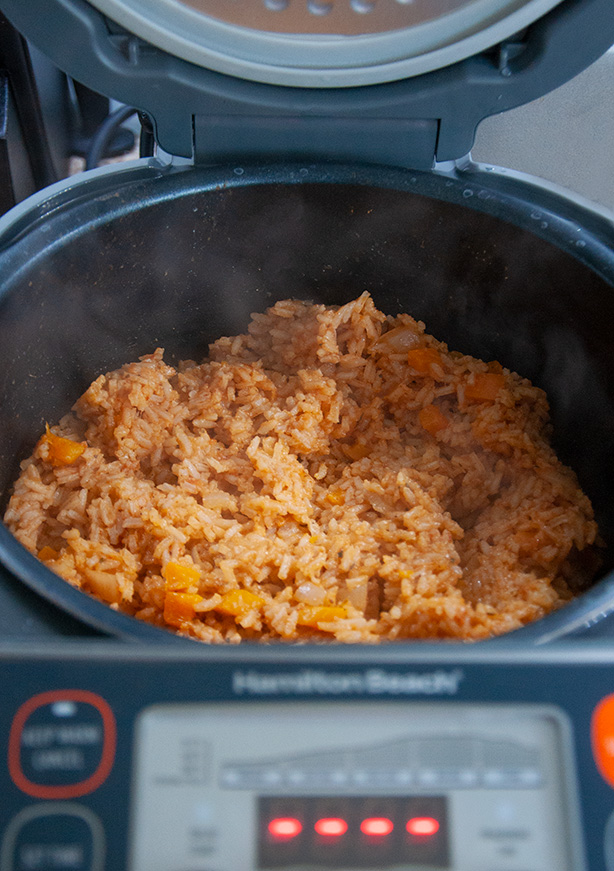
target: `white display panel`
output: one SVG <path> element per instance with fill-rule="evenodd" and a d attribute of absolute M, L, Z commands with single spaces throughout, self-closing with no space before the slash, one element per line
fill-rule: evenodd
<path fill-rule="evenodd" d="M 167 705 L 153 707 L 141 713 L 136 730 L 131 826 L 132 840 L 130 871 L 258 871 L 270 868 L 406 869 L 413 871 L 445 867 L 454 871 L 582 871 L 566 720 L 557 710 L 525 706 L 399 703 L 326 703 Z M 295 850 L 291 838 L 277 843 L 271 832 L 271 820 L 298 820 L 302 830 Z M 384 848 L 385 839 L 360 834 L 365 819 L 389 820 L 395 847 Z M 312 831 L 320 819 L 340 819 L 349 827 L 340 835 L 323 839 Z M 439 831 L 408 837 L 412 819 L 434 819 Z"/>

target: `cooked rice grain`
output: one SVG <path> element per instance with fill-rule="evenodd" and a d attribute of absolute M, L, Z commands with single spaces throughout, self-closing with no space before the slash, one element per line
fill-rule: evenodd
<path fill-rule="evenodd" d="M 501 366 L 448 350 L 410 316 L 385 317 L 366 294 L 339 309 L 286 300 L 253 317 L 246 335 L 216 340 L 205 363 L 165 364 L 162 349 L 97 379 L 55 429 L 55 435 L 87 444 L 82 455 L 63 463 L 54 458 L 48 433 L 23 466 L 4 520 L 18 539 L 65 580 L 132 616 L 206 642 L 334 640 L 353 643 L 401 639 L 482 639 L 520 627 L 563 605 L 588 579 L 579 576 L 580 552 L 590 553 L 598 533 L 590 504 L 572 472 L 558 461 L 549 442 L 548 405 L 543 391 Z"/>

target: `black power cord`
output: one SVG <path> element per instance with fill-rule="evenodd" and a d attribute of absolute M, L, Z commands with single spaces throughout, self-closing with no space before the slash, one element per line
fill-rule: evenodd
<path fill-rule="evenodd" d="M 141 126 L 139 145 L 139 157 L 149 157 L 154 155 L 155 147 L 155 140 L 152 121 L 146 113 L 139 111 L 139 119 Z"/>
<path fill-rule="evenodd" d="M 107 116 L 105 120 L 100 126 L 92 139 L 90 147 L 86 157 L 85 170 L 95 169 L 104 156 L 108 146 L 117 128 L 138 111 L 132 106 L 122 106 Z"/>

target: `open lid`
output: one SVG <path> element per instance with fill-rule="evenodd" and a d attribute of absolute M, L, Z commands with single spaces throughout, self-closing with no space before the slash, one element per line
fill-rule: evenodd
<path fill-rule="evenodd" d="M 301 87 L 353 87 L 402 79 L 439 69 L 487 49 L 525 28 L 559 4 L 562 0 L 300 0 L 114 0 L 89 0 L 93 6 L 137 36 L 176 57 L 207 68 L 249 80 Z"/>
<path fill-rule="evenodd" d="M 18 29 L 69 74 L 98 91 L 147 112 L 153 119 L 157 141 L 167 152 L 209 163 L 275 156 L 375 162 L 415 168 L 430 168 L 435 162 L 459 159 L 471 150 L 476 126 L 483 118 L 541 96 L 580 72 L 614 43 L 614 3 L 610 0 L 180 0 L 0 0 L 0 8 Z"/>

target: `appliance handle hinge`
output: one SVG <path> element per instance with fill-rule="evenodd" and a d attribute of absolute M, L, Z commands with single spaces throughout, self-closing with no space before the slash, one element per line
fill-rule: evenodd
<path fill-rule="evenodd" d="M 311 115 L 295 114 L 232 114 L 224 115 L 194 116 L 194 163 L 211 165 L 231 162 L 279 160 L 323 160 L 339 163 L 367 163 L 406 168 L 427 170 L 434 166 L 439 124 L 437 120 L 377 117 Z"/>

